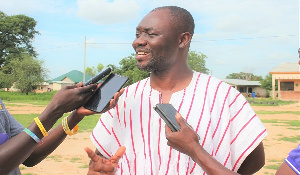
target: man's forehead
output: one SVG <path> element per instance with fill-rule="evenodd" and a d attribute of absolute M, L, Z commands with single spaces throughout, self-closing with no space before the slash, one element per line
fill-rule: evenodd
<path fill-rule="evenodd" d="M 137 30 L 143 29 L 152 30 L 159 30 L 168 26 L 170 21 L 170 17 L 169 12 L 163 9 L 161 10 L 156 10 L 149 13 L 143 18 L 137 27 Z"/>

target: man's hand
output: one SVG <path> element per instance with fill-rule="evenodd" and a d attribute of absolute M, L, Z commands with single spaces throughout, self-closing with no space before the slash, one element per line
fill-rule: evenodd
<path fill-rule="evenodd" d="M 178 112 L 176 115 L 176 119 L 180 127 L 180 130 L 176 132 L 172 132 L 170 128 L 166 125 L 165 130 L 166 135 L 166 139 L 168 140 L 167 144 L 173 148 L 181 152 L 190 156 L 192 156 L 195 149 L 195 146 L 199 145 L 199 137 L 197 134 L 181 115 Z"/>
<path fill-rule="evenodd" d="M 93 151 L 90 148 L 86 147 L 84 148 L 88 155 L 91 159 L 91 162 L 89 168 L 88 175 L 96 175 L 107 174 L 111 175 L 115 174 L 118 168 L 118 163 L 121 158 L 124 154 L 126 149 L 124 146 L 121 146 L 117 151 L 114 156 L 113 156 L 109 159 L 107 159 L 98 155 Z"/>

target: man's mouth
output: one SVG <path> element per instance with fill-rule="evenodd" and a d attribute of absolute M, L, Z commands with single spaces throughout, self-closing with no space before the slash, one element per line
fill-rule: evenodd
<path fill-rule="evenodd" d="M 144 56 L 142 55 L 147 55 L 149 53 L 143 52 L 137 52 L 137 55 Z"/>

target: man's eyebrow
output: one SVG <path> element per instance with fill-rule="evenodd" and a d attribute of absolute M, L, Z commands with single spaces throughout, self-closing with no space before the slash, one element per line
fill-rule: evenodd
<path fill-rule="evenodd" d="M 154 30 L 152 27 L 148 28 L 136 27 L 136 31 L 139 31 L 144 30 L 146 32 L 153 30 Z"/>

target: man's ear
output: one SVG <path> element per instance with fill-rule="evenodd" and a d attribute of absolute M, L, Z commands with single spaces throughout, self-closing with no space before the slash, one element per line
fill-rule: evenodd
<path fill-rule="evenodd" d="M 192 36 L 189 32 L 184 32 L 186 33 L 181 33 L 179 36 L 179 48 L 184 48 L 190 44 Z"/>

